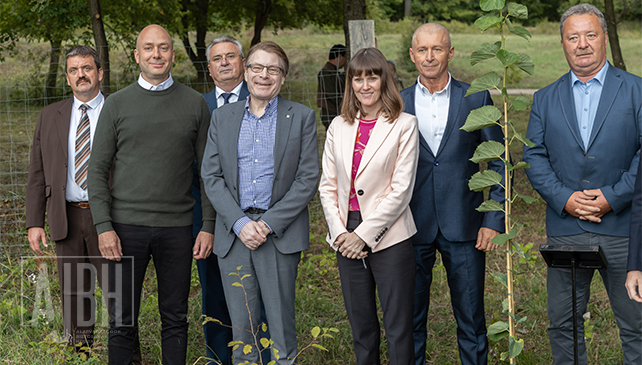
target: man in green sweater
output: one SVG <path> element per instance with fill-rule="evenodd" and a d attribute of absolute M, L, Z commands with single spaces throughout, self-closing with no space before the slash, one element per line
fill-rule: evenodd
<path fill-rule="evenodd" d="M 205 258 L 211 254 L 215 214 L 205 195 L 202 199 L 203 227 L 194 245 L 192 235 L 192 208 L 195 202 L 191 194 L 193 160 L 197 158 L 199 167 L 206 141 L 210 115 L 205 99 L 197 92 L 173 80 L 170 71 L 174 58 L 172 41 L 168 33 L 159 25 L 149 25 L 140 32 L 134 54 L 141 71 L 138 81 L 109 97 L 102 110 L 94 140 L 89 168 L 88 181 L 89 200 L 98 234 L 100 252 L 110 261 L 109 290 L 105 295 L 111 303 L 109 343 L 109 364 L 130 364 L 137 324 L 142 286 L 148 262 L 153 259 L 157 277 L 159 310 L 162 322 L 162 355 L 164 364 L 185 364 L 188 322 L 186 317 L 191 274 L 191 260 Z"/>

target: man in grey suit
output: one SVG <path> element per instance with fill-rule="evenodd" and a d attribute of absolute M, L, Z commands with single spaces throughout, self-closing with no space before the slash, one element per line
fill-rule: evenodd
<path fill-rule="evenodd" d="M 309 223 L 307 205 L 315 194 L 319 171 L 315 114 L 311 109 L 278 96 L 289 67 L 288 55 L 274 42 L 262 42 L 252 47 L 248 53 L 244 76 L 251 96 L 243 103 L 233 103 L 219 108 L 213 113 L 201 171 L 205 190 L 217 213 L 214 252 L 218 257 L 227 302 L 233 327 L 234 340 L 249 344 L 255 343 L 252 335 L 244 330 L 256 330 L 259 320 L 260 306 L 259 297 L 263 299 L 274 347 L 280 354 L 276 364 L 289 364 L 297 353 L 294 304 L 296 275 L 301 252 L 309 247 Z M 258 362 L 259 356 L 256 348 L 246 355 L 241 345 L 234 353 L 235 362 Z M 229 273 L 236 273 L 239 266 L 243 284 L 243 290 L 233 285 L 240 278 Z M 251 314 L 251 321 L 248 315 L 247 307 Z"/>
<path fill-rule="evenodd" d="M 535 93 L 527 134 L 535 147 L 524 147 L 523 159 L 531 166 L 526 172 L 532 185 L 547 203 L 546 224 L 548 245 L 600 245 L 608 262 L 608 269 L 600 270 L 620 332 L 622 343 L 624 364 L 642 364 L 642 304 L 629 300 L 625 286 L 632 196 L 639 162 L 642 113 L 642 79 L 613 67 L 607 61 L 607 27 L 603 14 L 593 5 L 581 4 L 569 8 L 561 17 L 561 43 L 571 71 L 552 84 Z M 548 314 L 550 323 L 548 331 L 555 365 L 574 363 L 571 269 L 548 268 L 547 276 Z M 577 269 L 577 301 L 579 319 L 586 311 L 594 269 Z M 579 364 L 587 364 L 583 322 L 579 321 Z"/>

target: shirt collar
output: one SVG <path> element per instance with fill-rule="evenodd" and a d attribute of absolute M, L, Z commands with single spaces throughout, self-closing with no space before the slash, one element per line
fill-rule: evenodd
<path fill-rule="evenodd" d="M 276 112 L 277 106 L 278 108 L 278 104 L 279 94 L 272 99 L 268 102 L 265 108 L 265 112 L 261 116 L 257 116 L 260 118 L 269 116 Z M 249 106 L 249 104 L 251 96 L 248 96 L 248 97 L 245 102 L 245 108 L 246 112 L 251 113 Z"/>
<path fill-rule="evenodd" d="M 167 80 L 166 80 L 162 82 L 157 85 L 154 85 L 150 83 L 142 77 L 142 72 L 139 76 L 138 81 L 139 85 L 146 90 L 157 91 L 159 91 L 167 89 L 171 86 L 172 86 L 174 82 L 171 73 L 170 74 Z"/>
<path fill-rule="evenodd" d="M 230 92 L 233 94 L 237 96 L 241 95 L 240 94 L 240 91 L 243 81 L 242 81 Z M 217 100 L 223 93 L 227 93 L 225 91 L 217 86 L 215 88 L 215 93 Z"/>
<path fill-rule="evenodd" d="M 94 109 L 98 107 L 104 100 L 104 95 L 99 91 L 98 95 L 94 98 L 88 102 L 83 102 L 76 98 L 76 96 L 73 97 L 74 99 L 73 105 L 74 109 L 79 109 L 81 105 L 86 104 L 89 108 L 90 109 Z"/>
<path fill-rule="evenodd" d="M 450 91 L 450 87 L 452 78 L 450 72 L 448 72 L 448 80 L 447 85 L 442 89 L 443 90 L 437 91 L 433 94 L 431 94 L 429 90 L 420 82 L 420 75 L 417 79 L 417 85 L 418 85 L 421 92 L 424 96 L 431 95 L 437 95 L 446 92 L 445 96 L 446 95 L 449 95 Z"/>
<path fill-rule="evenodd" d="M 587 85 L 589 81 L 595 80 L 601 84 L 599 85 L 604 85 L 605 76 L 606 76 L 608 70 L 609 64 L 608 60 L 597 74 L 591 79 L 586 83 Z M 577 83 L 575 82 L 579 82 L 583 83 L 575 74 L 571 69 L 571 87 L 572 87 Z"/>

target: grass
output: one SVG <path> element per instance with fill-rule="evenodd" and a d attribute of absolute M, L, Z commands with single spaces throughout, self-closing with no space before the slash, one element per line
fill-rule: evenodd
<path fill-rule="evenodd" d="M 98 327 L 93 361 L 85 361 L 68 353 L 54 342 L 62 328 L 56 266 L 49 260 L 48 274 L 39 277 L 49 279 L 54 317 L 40 320 L 37 326 L 26 326 L 24 321 L 32 318 L 36 287 L 27 275 L 38 272 L 37 262 L 29 259 L 21 267 L 20 256 L 29 254 L 24 233 L 24 188 L 30 143 L 38 114 L 44 102 L 39 94 L 46 69 L 46 44 L 20 43 L 17 54 L 0 65 L 0 215 L 0 255 L 0 356 L 6 364 L 42 364 L 107 363 L 107 336 L 105 327 Z M 324 241 L 326 228 L 318 197 L 311 202 L 310 250 L 303 253 L 297 284 L 297 330 L 300 349 L 312 340 L 310 330 L 315 326 L 338 328 L 335 339 L 322 342 L 328 351 L 313 349 L 302 354 L 299 363 L 312 365 L 331 364 L 351 364 L 355 362 L 349 323 L 344 308 L 335 256 Z M 325 61 L 329 49 L 334 43 L 343 43 L 343 34 L 308 28 L 298 31 L 282 31 L 277 35 L 266 32 L 263 39 L 274 40 L 283 46 L 290 58 L 291 70 L 282 92 L 283 96 L 316 108 L 316 74 Z M 548 342 L 546 309 L 545 264 L 537 253 L 532 264 L 519 264 L 516 302 L 519 315 L 528 317 L 526 323 L 519 327 L 519 334 L 527 343 L 518 363 L 538 365 L 552 363 Z M 456 327 L 452 312 L 444 267 L 438 259 L 434 272 L 431 307 L 428 322 L 428 364 L 457 364 Z M 536 72 L 535 76 L 520 75 L 521 81 L 514 81 L 513 86 L 541 88 L 568 71 L 554 23 L 531 28 L 534 38 L 530 43 L 517 38 L 512 41 L 535 60 Z M 593 337 L 587 341 L 589 364 L 616 364 L 622 361 L 617 329 L 601 279 L 592 282 L 590 308 Z M 143 358 L 150 364 L 161 363 L 160 320 L 157 310 L 155 271 L 150 267 L 145 281 L 140 323 Z M 454 77 L 468 82 L 487 71 L 486 65 L 469 68 L 468 57 L 478 44 L 495 40 L 492 36 L 481 35 L 473 28 L 453 22 L 450 27 L 456 52 L 450 68 Z M 379 47 L 386 56 L 397 63 L 400 76 L 407 87 L 413 83 L 417 75 L 399 67 L 407 53 L 402 40 L 413 27 L 409 25 L 377 24 L 378 28 L 390 32 L 377 34 Z M 200 288 L 195 268 L 193 268 L 190 298 L 188 364 L 204 364 L 204 347 L 200 311 Z M 544 215 L 545 203 L 539 201 L 531 205 L 518 202 L 514 207 L 517 218 L 527 225 L 517 238 L 516 242 L 540 244 L 545 242 Z M 628 25 L 620 31 L 624 57 L 631 72 L 642 76 L 642 43 L 639 25 Z M 486 324 L 506 319 L 501 303 L 505 296 L 503 287 L 487 274 L 486 286 Z M 124 51 L 113 51 L 112 83 L 117 90 L 132 82 L 137 75 Z M 207 90 L 208 85 L 196 85 L 193 69 L 180 46 L 177 50 L 177 62 L 173 70 L 173 77 L 198 89 Z M 504 271 L 504 253 L 498 250 L 487 255 L 487 273 Z M 508 348 L 506 340 L 490 344 L 490 364 L 500 364 L 499 355 Z M 536 195 L 521 170 L 515 177 L 516 188 L 522 193 Z M 527 127 L 528 112 L 521 112 L 511 117 L 523 133 Z M 521 148 L 515 147 L 511 152 L 515 159 L 521 158 Z M 325 133 L 319 122 L 319 143 L 321 148 Z M 69 89 L 60 78 L 61 94 L 68 94 Z M 385 341 L 381 341 L 382 356 L 386 364 Z M 236 35 L 247 44 L 250 38 L 243 33 Z"/>

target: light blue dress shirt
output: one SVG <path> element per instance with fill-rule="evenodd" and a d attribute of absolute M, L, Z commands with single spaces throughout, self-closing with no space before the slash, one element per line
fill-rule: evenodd
<path fill-rule="evenodd" d="M 245 102 L 245 111 L 240 130 L 238 144 L 238 157 L 239 191 L 240 206 L 243 211 L 251 207 L 267 210 L 270 204 L 274 173 L 274 152 L 277 118 L 278 96 L 269 101 L 262 116 L 256 116 L 249 109 L 249 97 Z M 233 229 L 237 237 L 245 225 L 252 220 L 245 215 L 235 222 Z"/>
<path fill-rule="evenodd" d="M 574 98 L 575 108 L 578 125 L 585 150 L 587 149 L 594 123 L 596 113 L 599 103 L 606 75 L 610 64 L 607 62 L 595 76 L 586 83 L 579 80 L 575 74 L 571 71 L 571 86 Z"/>

